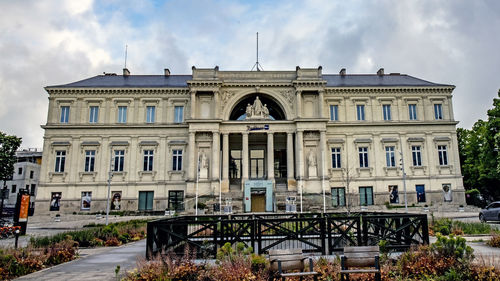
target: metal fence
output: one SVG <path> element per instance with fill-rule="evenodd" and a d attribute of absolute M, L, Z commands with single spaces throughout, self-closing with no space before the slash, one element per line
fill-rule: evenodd
<path fill-rule="evenodd" d="M 286 214 L 252 214 L 230 215 L 185 216 L 176 217 L 149 222 L 147 228 L 147 242 L 146 257 L 150 258 L 159 253 L 173 252 L 179 254 L 183 254 L 187 245 L 190 251 L 195 251 L 198 258 L 215 258 L 218 249 L 226 243 L 233 245 L 239 242 L 253 248 L 255 253 L 262 254 L 266 253 L 271 249 L 280 249 L 301 248 L 305 252 L 325 255 L 341 251 L 346 246 L 353 246 L 376 245 L 382 240 L 387 241 L 387 249 L 395 251 L 407 250 L 412 245 L 429 244 L 427 214 L 364 213 Z"/>

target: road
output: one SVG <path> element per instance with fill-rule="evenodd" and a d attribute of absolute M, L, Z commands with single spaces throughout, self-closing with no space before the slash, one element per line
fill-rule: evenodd
<path fill-rule="evenodd" d="M 107 247 L 92 249 L 84 249 L 80 251 L 81 255 L 79 259 L 24 276 L 17 279 L 21 281 L 30 280 L 44 280 L 57 281 L 80 280 L 116 280 L 115 271 L 117 265 L 120 265 L 120 277 L 123 277 L 126 271 L 133 270 L 136 266 L 136 261 L 145 256 L 146 239 L 140 241 L 124 245 L 120 247 L 112 248 Z"/>

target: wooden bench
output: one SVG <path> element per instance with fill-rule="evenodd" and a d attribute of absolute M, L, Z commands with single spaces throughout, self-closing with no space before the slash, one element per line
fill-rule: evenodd
<path fill-rule="evenodd" d="M 314 276 L 314 280 L 317 280 L 318 273 L 313 270 L 313 263 L 312 258 L 303 256 L 302 249 L 289 249 L 285 250 L 269 250 L 269 258 L 272 271 L 278 272 L 278 277 L 284 280 L 288 277 L 300 277 L 300 281 L 305 276 Z M 306 269 L 306 260 L 308 260 L 309 266 L 309 271 L 305 271 Z M 289 271 L 293 271 L 295 270 L 300 270 L 300 272 L 287 272 Z"/>
<path fill-rule="evenodd" d="M 341 270 L 340 272 L 342 281 L 349 280 L 349 273 L 375 273 L 375 280 L 380 281 L 381 279 L 381 274 L 379 260 L 379 246 L 355 246 L 353 247 L 344 247 L 344 253 L 341 257 Z M 368 267 L 373 267 L 373 269 L 358 269 L 361 268 L 366 268 Z M 349 269 L 349 267 L 354 267 L 357 269 Z M 345 276 L 348 279 L 344 279 Z"/>

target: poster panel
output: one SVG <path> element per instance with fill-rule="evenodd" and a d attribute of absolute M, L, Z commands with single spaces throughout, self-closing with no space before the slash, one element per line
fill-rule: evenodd
<path fill-rule="evenodd" d="M 62 197 L 62 193 L 60 192 L 52 192 L 51 194 L 50 211 L 59 211 L 60 209 L 60 201 Z"/>
<path fill-rule="evenodd" d="M 27 222 L 28 218 L 28 213 L 30 202 L 30 196 L 26 194 L 22 194 L 24 195 L 21 195 L 21 202 L 19 212 L 19 222 Z"/>
<path fill-rule="evenodd" d="M 116 191 L 112 192 L 113 196 L 112 194 L 111 210 L 113 210 L 117 211 L 121 209 L 121 198 L 122 196 L 121 191 Z"/>

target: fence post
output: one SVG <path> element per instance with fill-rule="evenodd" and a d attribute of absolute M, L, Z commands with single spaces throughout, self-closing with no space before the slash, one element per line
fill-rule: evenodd
<path fill-rule="evenodd" d="M 322 255 L 325 255 L 327 251 L 326 246 L 326 242 L 325 244 L 326 238 L 326 232 L 325 230 L 327 217 L 323 214 L 323 215 L 319 222 L 320 222 L 320 226 L 321 232 L 320 231 L 322 250 Z"/>
<path fill-rule="evenodd" d="M 213 254 L 216 259 L 217 256 L 218 244 L 217 242 L 218 228 L 220 224 L 220 220 L 216 220 L 214 224 L 213 239 L 213 246 L 214 244 Z"/>
<path fill-rule="evenodd" d="M 362 224 L 363 242 L 362 246 L 367 246 L 368 244 L 368 223 L 366 218 L 364 214 L 364 213 L 360 215 L 360 219 L 362 220 Z"/>
<path fill-rule="evenodd" d="M 361 223 L 361 217 L 359 216 L 355 218 L 355 223 L 357 226 L 357 245 L 354 246 L 361 246 L 362 244 L 362 233 L 363 229 Z"/>
<path fill-rule="evenodd" d="M 153 223 L 155 222 L 148 222 L 147 225 L 147 238 L 146 243 L 147 241 L 146 252 L 146 259 L 150 260 L 153 256 L 154 255 L 153 250 L 154 236 L 155 238 Z"/>
<path fill-rule="evenodd" d="M 257 226 L 257 235 L 258 253 L 259 255 L 262 254 L 262 229 L 261 222 L 259 218 L 258 217 L 255 221 L 255 222 Z"/>
<path fill-rule="evenodd" d="M 423 214 L 422 217 L 421 221 L 422 229 L 422 236 L 424 244 L 429 244 L 429 237 L 428 222 L 428 218 L 426 214 Z"/>

